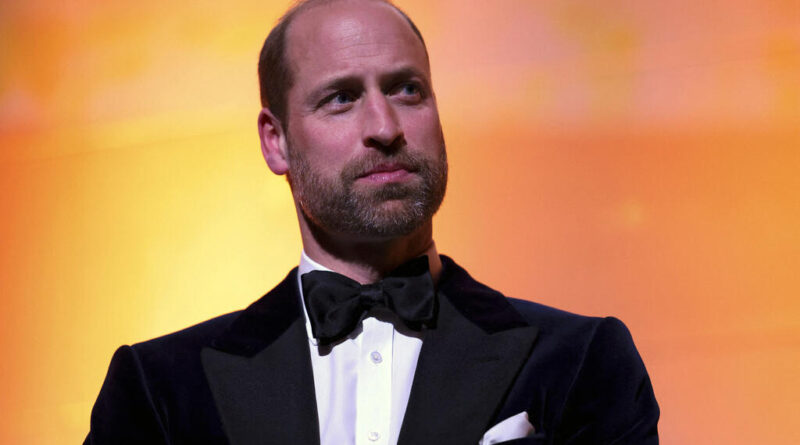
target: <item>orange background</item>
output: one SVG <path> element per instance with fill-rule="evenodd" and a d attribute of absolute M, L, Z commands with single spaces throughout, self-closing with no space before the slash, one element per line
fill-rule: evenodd
<path fill-rule="evenodd" d="M 662 410 L 661 435 L 664 444 L 800 444 L 797 415 L 800 410 L 800 281 L 800 4 L 795 0 L 703 2 L 693 1 L 492 1 L 491 6 L 452 0 L 402 2 L 427 38 L 451 163 L 451 184 L 434 233 L 441 252 L 450 254 L 482 280 L 509 294 L 588 314 L 618 316 L 628 324 L 649 369 Z M 262 40 L 286 5 L 283 1 L 27 1 L 0 2 L 0 358 L 0 442 L 7 444 L 80 443 L 87 431 L 90 410 L 115 347 L 156 336 L 247 305 L 277 282 L 298 261 L 300 242 L 286 181 L 269 173 L 261 158 L 256 131 L 258 103 L 256 60 Z"/>

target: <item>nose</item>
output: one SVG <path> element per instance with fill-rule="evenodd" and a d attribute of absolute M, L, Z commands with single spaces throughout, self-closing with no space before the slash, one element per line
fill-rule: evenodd
<path fill-rule="evenodd" d="M 399 147 L 403 140 L 403 131 L 395 109 L 390 102 L 390 99 L 381 93 L 369 98 L 362 117 L 363 121 L 363 139 L 366 146 L 385 151 L 388 150 L 393 150 Z"/>

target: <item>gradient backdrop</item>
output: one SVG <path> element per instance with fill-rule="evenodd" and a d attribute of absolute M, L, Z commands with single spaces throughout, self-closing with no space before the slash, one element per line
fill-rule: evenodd
<path fill-rule="evenodd" d="M 453 177 L 434 233 L 440 250 L 454 257 L 478 277 L 508 294 L 587 314 L 618 316 L 627 323 L 648 366 L 663 413 L 660 428 L 663 444 L 800 444 L 800 300 L 800 3 L 796 0 L 703 2 L 699 1 L 494 1 L 490 3 L 411 0 L 401 3 L 427 36 Z M 301 246 L 288 188 L 283 178 L 272 176 L 261 159 L 256 130 L 258 103 L 256 60 L 263 38 L 286 5 L 283 1 L 8 1 L 0 3 L 0 440 L 4 444 L 73 444 L 83 441 L 90 412 L 115 347 L 156 336 L 244 306 L 272 287 L 297 262 Z"/>

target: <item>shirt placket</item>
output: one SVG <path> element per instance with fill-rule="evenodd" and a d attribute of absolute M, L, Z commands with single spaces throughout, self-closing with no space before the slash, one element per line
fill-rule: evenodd
<path fill-rule="evenodd" d="M 391 324 L 370 317 L 363 320 L 363 328 L 358 368 L 356 415 L 356 445 L 388 445 L 390 434 L 392 392 L 391 394 L 393 328 Z"/>

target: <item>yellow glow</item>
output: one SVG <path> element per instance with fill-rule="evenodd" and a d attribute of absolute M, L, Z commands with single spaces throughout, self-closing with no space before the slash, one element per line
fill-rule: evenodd
<path fill-rule="evenodd" d="M 716 6 L 690 0 L 623 2 L 518 2 L 500 0 L 482 5 L 446 0 L 400 2 L 420 26 L 428 44 L 451 163 L 451 187 L 436 223 L 436 244 L 481 279 L 511 295 L 594 315 L 614 314 L 627 322 L 648 365 L 662 409 L 662 444 L 800 444 L 794 418 L 800 398 L 800 282 L 796 279 L 800 263 L 800 25 L 796 3 L 731 1 Z M 3 303 L 0 324 L 0 443 L 29 444 L 81 443 L 88 428 L 89 413 L 115 347 L 160 335 L 249 304 L 280 280 L 297 261 L 300 249 L 293 204 L 285 180 L 271 175 L 261 159 L 255 124 L 259 107 L 255 60 L 267 31 L 287 5 L 282 2 L 57 2 L 46 0 L 0 4 L 0 293 Z"/>

